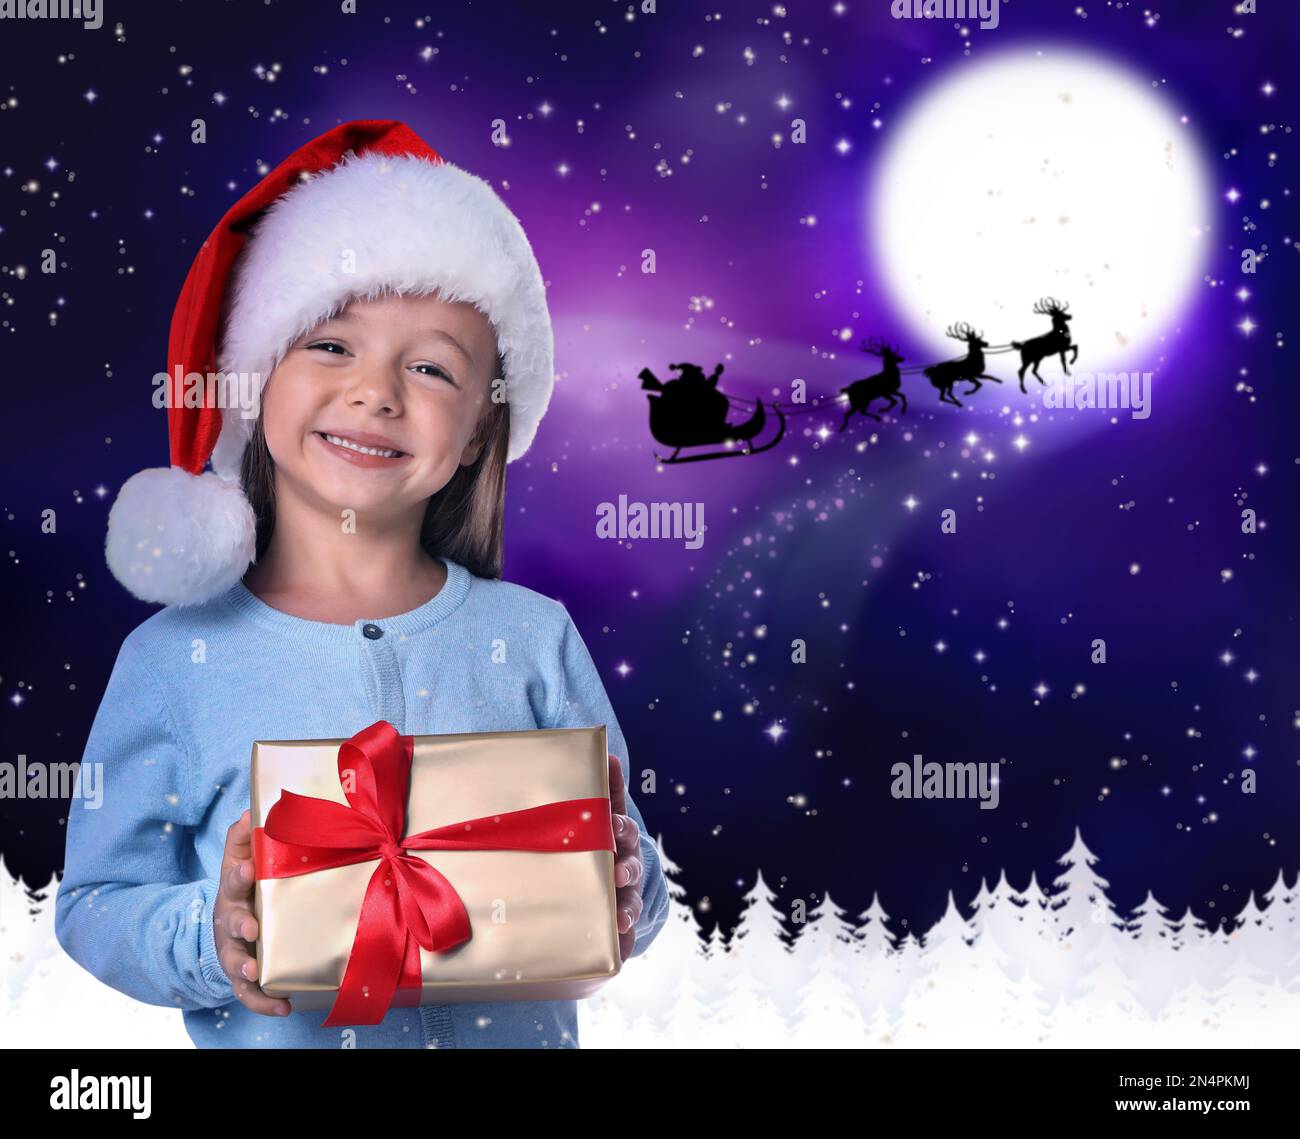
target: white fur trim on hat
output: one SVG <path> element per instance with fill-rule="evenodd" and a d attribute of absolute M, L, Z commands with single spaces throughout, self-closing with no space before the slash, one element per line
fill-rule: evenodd
<path fill-rule="evenodd" d="M 139 600 L 178 605 L 199 604 L 239 582 L 255 555 L 255 520 L 253 511 L 239 484 L 230 482 L 211 472 L 196 476 L 179 467 L 145 469 L 130 477 L 122 487 L 109 514 L 106 558 L 113 575 Z"/>
<path fill-rule="evenodd" d="M 218 356 L 219 371 L 257 373 L 262 386 L 291 345 L 323 320 L 339 312 L 352 297 L 373 297 L 384 291 L 418 294 L 436 290 L 445 300 L 472 302 L 492 323 L 504 365 L 511 426 L 507 462 L 515 460 L 529 448 L 553 390 L 553 335 L 541 273 L 520 222 L 486 181 L 450 163 L 368 153 L 348 156 L 332 169 L 296 185 L 276 200 L 256 223 L 232 270 L 227 319 Z M 212 461 L 214 470 L 234 478 L 254 423 L 235 408 L 227 408 Z"/>

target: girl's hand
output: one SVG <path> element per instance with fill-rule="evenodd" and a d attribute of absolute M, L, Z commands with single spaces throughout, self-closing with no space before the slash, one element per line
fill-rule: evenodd
<path fill-rule="evenodd" d="M 626 789 L 618 758 L 610 755 L 609 762 L 610 804 L 615 841 L 615 880 L 619 938 L 621 959 L 625 961 L 630 957 L 636 941 L 635 925 L 642 911 L 643 902 L 639 888 L 643 873 L 643 866 L 640 858 L 639 829 L 635 821 L 626 812 Z"/>
<path fill-rule="evenodd" d="M 266 996 L 257 985 L 257 962 L 252 954 L 258 934 L 258 924 L 251 907 L 255 876 L 251 845 L 251 814 L 246 810 L 228 830 L 222 860 L 220 886 L 214 909 L 214 939 L 220 964 L 233 985 L 239 1000 L 251 1011 L 266 1015 L 288 1015 L 292 1008 L 287 1000 Z"/>

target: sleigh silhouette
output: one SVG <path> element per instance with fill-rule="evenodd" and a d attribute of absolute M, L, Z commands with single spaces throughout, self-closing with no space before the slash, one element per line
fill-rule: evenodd
<path fill-rule="evenodd" d="M 1071 338 L 1069 305 L 1047 295 L 1034 304 L 1033 313 L 1051 318 L 1051 331 L 1025 340 L 993 345 L 967 321 L 950 324 L 947 335 L 966 344 L 965 355 L 932 363 L 902 367 L 906 357 L 884 337 L 874 336 L 862 342 L 862 350 L 883 360 L 881 370 L 841 387 L 837 396 L 817 400 L 807 406 L 782 408 L 778 401 L 768 401 L 779 422 L 775 436 L 762 445 L 755 444 L 767 427 L 768 410 L 762 401 L 731 397 L 719 389 L 718 380 L 725 366 L 718 364 L 708 376 L 699 365 L 689 363 L 669 364 L 668 368 L 681 374 L 677 378 L 662 382 L 648 366 L 637 373 L 647 394 L 651 434 L 655 440 L 674 449 L 667 457 L 654 453 L 658 463 L 669 464 L 755 455 L 774 448 L 784 436 L 787 417 L 825 412 L 832 404 L 844 409 L 840 432 L 846 431 L 858 413 L 881 423 L 883 412 L 908 413 L 908 400 L 902 389 L 905 376 L 920 374 L 939 392 L 939 402 L 963 408 L 953 389 L 961 382 L 970 385 L 960 393 L 965 397 L 978 392 L 985 382 L 1003 383 L 1003 379 L 990 373 L 987 358 L 1017 351 L 1022 362 L 1017 375 L 1022 393 L 1026 392 L 1026 371 L 1045 385 L 1038 366 L 1050 357 L 1058 356 L 1064 374 L 1069 375 L 1069 364 L 1076 363 L 1081 348 Z M 722 447 L 724 449 L 681 455 L 682 448 Z M 732 411 L 749 417 L 739 423 L 729 423 L 726 416 Z M 878 411 L 871 406 L 878 400 L 885 401 Z"/>
<path fill-rule="evenodd" d="M 659 462 L 667 464 L 756 455 L 772 448 L 781 440 L 785 430 L 785 417 L 778 404 L 771 405 L 779 421 L 777 433 L 770 441 L 760 446 L 753 444 L 767 426 L 767 413 L 760 399 L 750 417 L 740 424 L 728 424 L 726 417 L 731 405 L 727 396 L 715 386 L 724 366 L 719 364 L 708 377 L 698 365 L 684 363 L 667 366 L 681 374 L 678 378 L 662 382 L 648 367 L 638 374 L 647 393 L 651 434 L 656 441 L 675 450 L 668 457 L 655 456 Z M 728 448 L 679 457 L 681 449 L 707 446 Z"/>

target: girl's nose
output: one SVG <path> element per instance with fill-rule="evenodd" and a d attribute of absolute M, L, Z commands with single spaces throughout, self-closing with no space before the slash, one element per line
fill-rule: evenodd
<path fill-rule="evenodd" d="M 400 385 L 385 367 L 373 366 L 361 370 L 344 394 L 349 406 L 366 408 L 377 414 L 393 416 L 401 411 Z"/>

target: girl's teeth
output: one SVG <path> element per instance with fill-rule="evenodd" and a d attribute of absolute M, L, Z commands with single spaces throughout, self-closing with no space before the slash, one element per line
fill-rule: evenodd
<path fill-rule="evenodd" d="M 364 454 L 382 457 L 397 457 L 401 452 L 390 450 L 363 446 L 337 436 L 326 434 L 323 437 L 333 444 Z"/>

